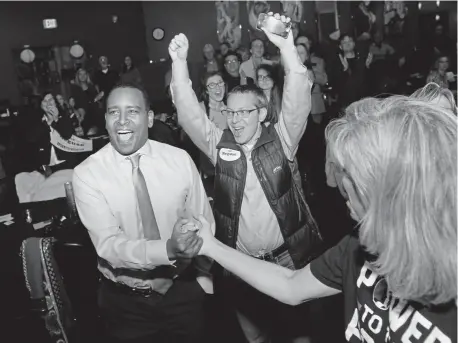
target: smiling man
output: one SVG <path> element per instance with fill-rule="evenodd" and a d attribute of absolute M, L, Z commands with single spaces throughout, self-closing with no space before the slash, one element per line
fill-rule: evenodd
<path fill-rule="evenodd" d="M 291 34 L 287 39 L 266 33 L 267 37 L 280 49 L 285 68 L 285 80 L 282 110 L 275 125 L 263 125 L 267 112 L 267 100 L 262 90 L 253 85 L 237 86 L 228 95 L 227 108 L 223 110 L 229 128 L 223 131 L 213 124 L 199 105 L 191 84 L 187 67 L 188 39 L 181 33 L 170 42 L 169 51 L 172 60 L 173 80 L 171 86 L 179 122 L 191 139 L 210 159 L 216 167 L 215 178 L 214 210 L 216 225 L 216 236 L 221 242 L 246 254 L 293 269 L 303 267 L 319 252 L 321 240 L 315 223 L 299 187 L 294 181 L 290 165 L 294 159 L 299 141 L 304 132 L 311 106 L 311 86 L 306 67 L 301 64 Z M 291 338 L 302 337 L 308 333 L 298 330 L 305 328 L 307 323 L 300 308 L 294 309 L 272 301 L 238 279 L 230 276 L 225 271 L 221 289 L 225 296 L 236 309 L 241 326 L 249 342 L 259 342 L 268 338 L 277 325 L 269 325 L 272 318 L 279 327 L 288 327 Z M 277 20 L 290 20 L 278 15 Z"/>
<path fill-rule="evenodd" d="M 204 290 L 212 291 L 208 273 L 199 261 L 193 259 L 203 242 L 193 232 L 181 233 L 181 225 L 188 222 L 181 217 L 189 218 L 201 214 L 213 221 L 213 216 L 198 171 L 188 154 L 180 149 L 148 139 L 148 128 L 153 125 L 154 113 L 150 110 L 147 95 L 142 89 L 132 85 L 119 85 L 112 90 L 107 98 L 106 127 L 110 137 L 110 143 L 79 165 L 74 172 L 73 182 L 77 207 L 82 222 L 88 230 L 99 258 L 98 268 L 102 275 L 102 281 L 99 293 L 99 303 L 108 334 L 113 342 L 201 342 Z M 177 268 L 172 262 L 177 261 Z"/>

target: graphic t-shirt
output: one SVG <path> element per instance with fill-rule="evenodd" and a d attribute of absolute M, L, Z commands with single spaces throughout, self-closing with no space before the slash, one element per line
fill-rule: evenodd
<path fill-rule="evenodd" d="M 357 237 L 348 235 L 340 243 L 315 260 L 311 262 L 311 272 L 319 281 L 328 286 L 342 291 L 344 296 L 345 318 L 345 337 L 347 341 L 353 343 L 366 342 L 383 343 L 387 342 L 406 343 L 414 342 L 437 343 L 457 342 L 457 308 L 455 302 L 439 307 L 429 308 L 417 303 L 404 301 L 394 298 L 387 289 L 386 281 L 371 270 L 370 266 L 366 259 L 367 256 L 359 244 Z"/>

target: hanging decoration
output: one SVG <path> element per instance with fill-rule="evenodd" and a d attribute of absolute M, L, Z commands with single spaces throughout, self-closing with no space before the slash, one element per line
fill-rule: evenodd
<path fill-rule="evenodd" d="M 82 57 L 84 54 L 84 48 L 77 42 L 79 41 L 75 41 L 73 45 L 71 46 L 70 51 L 70 55 L 74 58 L 78 59 Z"/>
<path fill-rule="evenodd" d="M 217 31 L 218 39 L 219 43 L 228 43 L 232 49 L 236 49 L 240 46 L 241 42 L 241 27 L 239 17 L 239 5 L 238 1 L 216 1 L 215 5 L 217 13 Z"/>
<path fill-rule="evenodd" d="M 20 53 L 20 57 L 23 62 L 26 63 L 31 63 L 34 61 L 35 57 L 35 54 L 31 49 L 30 50 L 28 45 L 24 45 L 24 50 Z"/>

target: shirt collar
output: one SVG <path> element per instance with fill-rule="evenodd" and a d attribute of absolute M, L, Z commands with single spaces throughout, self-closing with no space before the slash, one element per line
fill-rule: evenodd
<path fill-rule="evenodd" d="M 147 142 L 138 150 L 132 154 L 127 156 L 123 155 L 122 155 L 114 149 L 114 148 L 110 143 L 115 161 L 120 164 L 121 164 L 127 161 L 129 157 L 134 155 L 137 154 L 143 155 L 151 157 L 153 156 L 153 153 L 151 145 L 149 140 L 147 140 Z"/>
<path fill-rule="evenodd" d="M 242 145 L 241 146 L 244 151 L 247 152 L 251 151 L 253 149 L 261 135 L 262 131 L 262 124 L 258 124 L 258 127 L 256 132 L 250 141 Z"/>

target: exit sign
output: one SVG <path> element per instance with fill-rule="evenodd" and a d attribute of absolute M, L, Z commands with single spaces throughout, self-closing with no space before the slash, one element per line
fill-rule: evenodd
<path fill-rule="evenodd" d="M 55 19 L 47 19 L 43 20 L 43 25 L 44 29 L 52 29 L 57 28 L 57 20 Z"/>

